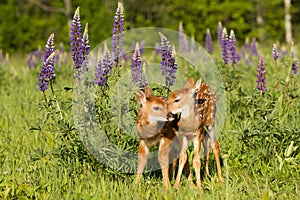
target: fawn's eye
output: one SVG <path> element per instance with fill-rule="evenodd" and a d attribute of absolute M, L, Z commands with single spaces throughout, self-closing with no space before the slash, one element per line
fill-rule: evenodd
<path fill-rule="evenodd" d="M 175 99 L 174 103 L 179 103 L 181 99 Z"/>
<path fill-rule="evenodd" d="M 205 99 L 198 99 L 196 100 L 197 104 L 202 104 L 207 100 Z"/>
<path fill-rule="evenodd" d="M 159 111 L 160 109 L 160 107 L 159 106 L 155 106 L 152 108 L 156 111 Z"/>

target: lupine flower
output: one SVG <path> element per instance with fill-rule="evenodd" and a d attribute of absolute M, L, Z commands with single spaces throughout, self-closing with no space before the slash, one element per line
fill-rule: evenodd
<path fill-rule="evenodd" d="M 54 53 L 54 34 L 52 33 L 48 39 L 46 45 L 45 44 L 45 49 L 44 62 L 42 68 L 38 77 L 38 82 L 39 90 L 41 91 L 45 91 L 48 87 L 49 82 L 53 82 L 55 80 L 56 74 L 55 76 L 54 61 L 55 57 L 57 53 L 58 52 Z"/>
<path fill-rule="evenodd" d="M 76 70 L 75 75 L 75 77 L 81 79 L 82 77 L 83 71 L 82 66 L 84 58 L 83 52 L 84 52 L 83 42 L 81 34 L 81 24 L 80 20 L 79 7 L 78 7 L 75 12 L 73 19 L 71 23 L 70 34 L 70 39 L 71 53 L 74 64 L 73 68 Z"/>
<path fill-rule="evenodd" d="M 114 58 L 114 61 L 117 67 L 119 64 L 124 54 L 123 52 L 123 48 L 124 24 L 124 16 L 123 12 L 124 12 L 123 4 L 119 2 L 118 5 L 118 7 L 116 13 L 114 17 L 114 22 L 112 32 L 112 50 Z"/>
<path fill-rule="evenodd" d="M 32 54 L 31 52 L 28 58 L 27 63 L 27 64 L 30 70 L 31 69 L 36 67 L 36 63 L 33 51 Z"/>
<path fill-rule="evenodd" d="M 180 53 L 187 53 L 189 48 L 188 40 L 187 39 L 184 33 L 183 25 L 181 21 L 179 24 L 178 34 L 180 35 L 178 35 L 179 49 Z"/>
<path fill-rule="evenodd" d="M 138 82 L 140 82 L 139 87 L 141 89 L 146 88 L 144 87 L 148 86 L 148 82 L 146 72 L 146 63 L 143 63 L 142 70 L 140 77 L 140 81 Z"/>
<path fill-rule="evenodd" d="M 293 75 L 294 74 L 295 75 L 299 73 L 298 71 L 299 69 L 299 63 L 298 58 L 295 58 L 292 64 Z"/>
<path fill-rule="evenodd" d="M 162 60 L 160 64 L 161 64 L 161 70 L 162 76 L 166 76 L 166 72 L 168 64 L 168 57 L 171 55 L 168 55 L 169 51 L 168 51 L 170 47 L 169 42 L 165 36 L 163 34 L 159 33 L 159 34 L 161 38 L 161 56 Z"/>
<path fill-rule="evenodd" d="M 276 44 L 273 44 L 272 55 L 275 61 L 279 58 L 279 54 L 278 49 Z"/>
<path fill-rule="evenodd" d="M 217 36 L 218 43 L 221 48 L 222 40 L 222 35 L 223 27 L 221 22 L 219 21 L 218 23 Z"/>
<path fill-rule="evenodd" d="M 83 64 L 82 68 L 83 67 L 85 71 L 88 71 L 88 56 L 90 52 L 89 38 L 88 33 L 88 23 L 87 24 L 86 22 L 85 29 L 82 40 L 83 50 Z"/>
<path fill-rule="evenodd" d="M 107 79 L 109 74 L 111 74 L 112 70 L 113 61 L 112 60 L 111 55 L 105 42 L 104 47 L 104 54 L 102 60 L 101 57 L 101 50 L 99 47 L 98 54 L 98 60 L 96 65 L 95 74 L 95 83 L 100 86 L 107 86 Z"/>
<path fill-rule="evenodd" d="M 237 53 L 236 40 L 235 35 L 233 30 L 231 30 L 229 39 L 228 44 L 228 51 L 229 49 L 228 55 L 233 67 L 234 67 L 234 65 L 238 62 L 239 58 L 238 54 Z"/>
<path fill-rule="evenodd" d="M 208 53 L 212 53 L 213 49 L 212 43 L 212 39 L 211 34 L 209 29 L 207 29 L 205 40 L 205 46 Z"/>
<path fill-rule="evenodd" d="M 261 91 L 261 93 L 265 91 L 266 89 L 266 75 L 265 77 L 266 72 L 266 68 L 264 64 L 264 58 L 261 54 L 258 65 L 256 66 L 258 67 L 257 72 L 257 82 L 256 80 L 257 85 L 256 88 Z"/>
<path fill-rule="evenodd" d="M 244 46 L 246 50 L 246 51 L 250 52 L 251 46 L 249 42 L 249 38 L 247 37 L 246 37 Z"/>
<path fill-rule="evenodd" d="M 53 82 L 55 78 L 54 63 L 55 57 L 58 52 L 59 51 L 55 51 L 50 54 L 50 55 L 46 60 L 43 65 L 39 75 L 38 78 L 38 83 L 39 89 L 40 91 L 44 91 L 47 90 L 48 86 L 49 83 Z"/>
<path fill-rule="evenodd" d="M 44 61 L 45 63 L 48 58 L 54 51 L 55 46 L 54 45 L 54 33 L 52 33 L 48 39 L 48 40 L 45 47 Z"/>
<path fill-rule="evenodd" d="M 223 29 L 222 38 L 221 48 L 222 50 L 222 57 L 224 64 L 228 64 L 229 62 L 228 47 L 228 37 L 226 28 Z"/>
<path fill-rule="evenodd" d="M 144 52 L 145 46 L 145 42 L 143 39 L 140 43 L 140 54 L 142 55 Z"/>
<path fill-rule="evenodd" d="M 290 55 L 293 59 L 295 56 L 295 50 L 294 43 L 292 40 L 291 45 L 291 51 Z"/>
<path fill-rule="evenodd" d="M 168 64 L 166 78 L 166 86 L 168 87 L 173 86 L 174 82 L 175 82 L 177 69 L 178 68 L 177 63 L 176 55 L 175 46 L 172 46 L 172 50 L 170 47 L 168 50 L 169 51 L 168 55 L 172 55 L 168 57 Z"/>
<path fill-rule="evenodd" d="M 177 62 L 175 49 L 174 45 L 172 48 L 169 44 L 169 42 L 167 39 L 163 34 L 159 33 L 159 34 L 161 38 L 161 57 L 162 59 L 161 64 L 161 68 L 162 76 L 166 77 L 165 78 L 165 83 L 167 87 L 169 87 L 173 85 L 176 77 L 177 67 Z"/>
<path fill-rule="evenodd" d="M 139 48 L 139 43 L 136 43 L 136 45 L 132 58 L 131 67 L 132 79 L 132 83 L 135 84 L 139 84 L 140 78 L 142 77 L 140 77 L 142 70 L 142 65 L 141 56 Z"/>
<path fill-rule="evenodd" d="M 282 47 L 284 48 L 281 48 L 280 53 L 282 56 L 283 57 L 288 55 L 288 51 L 286 47 Z"/>
<path fill-rule="evenodd" d="M 257 46 L 257 42 L 255 38 L 253 38 L 251 46 L 251 52 L 253 56 L 258 56 L 259 55 L 258 52 Z"/>
<path fill-rule="evenodd" d="M 42 60 L 42 51 L 40 45 L 36 51 L 34 51 L 35 56 L 37 57 L 39 63 L 40 62 L 41 64 Z"/>

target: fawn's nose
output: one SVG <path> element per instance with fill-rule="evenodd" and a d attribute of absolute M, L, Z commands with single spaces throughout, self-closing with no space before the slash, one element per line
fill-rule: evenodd
<path fill-rule="evenodd" d="M 168 121 L 173 121 L 175 118 L 175 114 L 174 114 L 170 112 L 170 113 L 167 114 L 167 117 Z"/>

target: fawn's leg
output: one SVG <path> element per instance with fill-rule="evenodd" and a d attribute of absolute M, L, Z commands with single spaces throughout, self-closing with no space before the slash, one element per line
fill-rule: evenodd
<path fill-rule="evenodd" d="M 182 146 L 180 154 L 179 162 L 179 166 L 177 175 L 174 186 L 175 189 L 178 189 L 182 173 L 182 171 L 187 160 L 187 153 L 188 141 L 186 137 L 184 135 L 182 141 Z"/>
<path fill-rule="evenodd" d="M 211 142 L 211 147 L 212 147 L 216 162 L 218 175 L 219 181 L 222 183 L 224 183 L 224 180 L 221 174 L 221 170 L 220 157 L 220 149 L 219 144 L 214 134 L 214 128 L 213 126 L 209 126 L 209 135 Z"/>
<path fill-rule="evenodd" d="M 221 170 L 220 157 L 220 150 L 218 141 L 216 140 L 214 145 L 213 146 L 213 151 L 215 158 L 217 167 L 218 177 L 220 182 L 223 183 L 224 183 L 224 180 L 221 174 Z"/>
<path fill-rule="evenodd" d="M 162 171 L 163 179 L 164 186 L 167 188 L 169 187 L 169 176 L 168 172 L 169 168 L 169 144 L 171 143 L 164 138 L 161 138 L 160 142 L 159 149 L 158 157 L 160 165 Z"/>
<path fill-rule="evenodd" d="M 202 143 L 203 138 L 202 134 L 199 135 L 193 138 L 194 150 L 194 155 L 193 164 L 195 171 L 197 187 L 201 189 L 202 188 L 201 184 L 201 180 L 200 169 L 201 168 L 200 155 L 201 141 Z"/>
<path fill-rule="evenodd" d="M 147 162 L 147 156 L 149 153 L 149 149 L 147 145 L 146 145 L 144 140 L 142 138 L 139 143 L 138 161 L 138 163 L 137 174 L 135 180 L 135 184 L 138 184 L 140 180 L 144 169 Z"/>
<path fill-rule="evenodd" d="M 209 174 L 209 167 L 208 169 L 209 163 L 209 159 L 211 148 L 211 141 L 208 134 L 207 134 L 203 140 L 204 150 L 204 160 L 205 166 L 204 177 L 206 178 Z"/>

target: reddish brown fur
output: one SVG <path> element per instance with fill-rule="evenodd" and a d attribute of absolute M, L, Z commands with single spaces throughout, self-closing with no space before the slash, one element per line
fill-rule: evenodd
<path fill-rule="evenodd" d="M 138 91 L 136 94 L 137 99 L 142 105 L 137 118 L 136 127 L 138 134 L 140 138 L 139 146 L 138 159 L 138 169 L 136 178 L 135 183 L 139 182 L 145 166 L 147 162 L 147 156 L 149 152 L 149 148 L 154 145 L 160 142 L 158 157 L 162 172 L 163 178 L 163 182 L 165 187 L 169 187 L 169 164 L 171 160 L 172 162 L 170 169 L 170 176 L 172 177 L 174 172 L 174 168 L 176 163 L 176 151 L 174 155 L 174 150 L 170 148 L 170 143 L 174 140 L 180 147 L 180 141 L 178 136 L 178 132 L 177 121 L 165 122 L 156 121 L 156 120 L 149 121 L 149 117 L 153 111 L 152 108 L 153 105 L 158 106 L 161 108 L 157 113 L 157 116 L 161 116 L 167 118 L 167 112 L 166 99 L 165 97 L 153 96 L 153 92 L 149 87 L 145 88 L 145 93 Z M 186 173 L 189 173 L 189 166 L 186 164 L 185 169 Z M 177 149 L 178 153 L 180 150 Z"/>
<path fill-rule="evenodd" d="M 195 85 L 194 79 L 190 78 L 182 89 L 175 90 L 170 96 L 167 102 L 168 106 L 168 110 L 171 112 L 182 112 L 181 118 L 178 124 L 183 133 L 183 140 L 192 140 L 194 143 L 194 158 L 193 163 L 195 170 L 196 174 L 197 186 L 201 189 L 200 174 L 200 169 L 201 165 L 200 160 L 200 155 L 199 155 L 201 144 L 204 140 L 205 144 L 204 147 L 206 154 L 205 156 L 206 160 L 206 172 L 208 172 L 208 168 L 207 166 L 209 155 L 210 149 L 212 148 L 211 143 L 211 139 L 206 135 L 205 126 L 210 127 L 214 127 L 214 119 L 216 103 L 216 95 L 211 92 L 209 85 L 205 83 L 200 85 L 201 81 L 200 79 Z M 187 142 L 183 142 L 182 151 L 181 151 L 179 167 L 178 174 L 175 183 L 174 187 L 178 188 L 181 176 L 181 172 L 186 161 L 186 157 Z M 219 151 L 220 153 L 218 142 L 216 141 L 213 147 L 214 153 L 217 158 L 216 159 L 218 170 L 219 178 L 222 183 L 223 179 L 221 176 L 221 171 L 219 159 Z"/>

